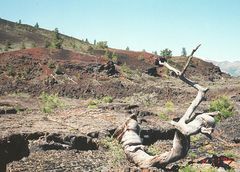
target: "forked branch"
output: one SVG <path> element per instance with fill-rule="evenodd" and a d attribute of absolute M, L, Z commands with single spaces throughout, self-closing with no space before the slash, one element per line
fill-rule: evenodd
<path fill-rule="evenodd" d="M 216 115 L 218 113 L 212 113 L 194 114 L 194 112 L 197 107 L 203 99 L 208 89 L 209 88 L 205 88 L 185 77 L 185 73 L 194 54 L 200 46 L 199 44 L 192 52 L 188 57 L 188 59 L 181 73 L 177 68 L 171 66 L 166 62 L 159 61 L 159 64 L 164 66 L 176 73 L 176 74 L 181 80 L 194 88 L 198 90 L 197 96 L 192 102 L 185 113 L 178 122 L 172 121 L 171 123 L 175 126 L 176 130 L 173 141 L 173 146 L 171 150 L 156 156 L 152 156 L 146 153 L 139 134 L 140 130 L 137 120 L 137 116 L 133 115 L 122 125 L 115 131 L 114 136 L 119 140 L 122 145 L 126 155 L 132 162 L 141 167 L 164 167 L 168 164 L 176 161 L 186 156 L 190 147 L 190 136 L 195 134 L 202 133 L 208 136 L 211 134 L 215 125 L 215 121 L 212 116 Z"/>

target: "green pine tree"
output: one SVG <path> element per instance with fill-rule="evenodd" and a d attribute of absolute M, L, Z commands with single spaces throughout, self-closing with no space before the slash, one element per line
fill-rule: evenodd
<path fill-rule="evenodd" d="M 37 22 L 34 27 L 37 28 L 39 28 L 39 26 L 38 22 Z"/>
<path fill-rule="evenodd" d="M 172 56 L 172 51 L 167 48 L 165 49 L 160 52 L 160 56 L 164 57 L 165 58 L 173 57 Z"/>
<path fill-rule="evenodd" d="M 53 40 L 52 44 L 53 48 L 60 49 L 62 48 L 63 40 L 60 35 L 58 28 L 55 28 L 53 36 Z"/>
<path fill-rule="evenodd" d="M 184 57 L 188 56 L 187 55 L 186 49 L 183 47 L 182 50 L 181 55 Z"/>

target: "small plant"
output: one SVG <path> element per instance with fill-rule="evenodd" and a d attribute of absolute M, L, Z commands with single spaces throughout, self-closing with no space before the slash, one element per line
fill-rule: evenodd
<path fill-rule="evenodd" d="M 226 157 L 233 158 L 237 158 L 238 156 L 234 153 L 231 151 L 225 151 L 224 154 Z"/>
<path fill-rule="evenodd" d="M 14 77 L 16 74 L 15 68 L 11 65 L 7 66 L 7 75 L 10 76 Z"/>
<path fill-rule="evenodd" d="M 106 96 L 101 99 L 90 100 L 88 103 L 88 108 L 93 109 L 97 108 L 99 104 L 106 103 L 112 103 L 113 102 L 113 98 L 110 96 Z"/>
<path fill-rule="evenodd" d="M 190 165 L 186 165 L 186 166 L 179 169 L 179 172 L 195 172 L 198 170 L 196 168 Z"/>
<path fill-rule="evenodd" d="M 218 172 L 216 171 L 218 170 L 213 167 L 204 167 L 200 169 L 191 165 L 186 165 L 186 166 L 179 169 L 179 172 Z"/>
<path fill-rule="evenodd" d="M 111 57 L 111 58 L 113 62 L 117 62 L 118 60 L 118 55 L 114 52 Z"/>
<path fill-rule="evenodd" d="M 104 55 L 104 59 L 108 60 L 111 59 L 111 53 L 107 50 L 106 50 Z"/>
<path fill-rule="evenodd" d="M 113 102 L 113 98 L 110 96 L 106 96 L 102 98 L 102 102 L 107 103 L 112 103 Z"/>
<path fill-rule="evenodd" d="M 55 62 L 56 61 L 54 61 L 51 59 L 50 59 L 47 64 L 50 69 L 54 69 L 56 67 Z"/>
<path fill-rule="evenodd" d="M 133 72 L 126 64 L 125 62 L 121 67 L 121 71 L 126 74 L 128 75 L 128 76 L 133 74 Z"/>
<path fill-rule="evenodd" d="M 227 118 L 233 115 L 233 106 L 228 97 L 224 96 L 221 96 L 221 97 L 211 102 L 210 105 L 209 111 L 211 112 L 218 111 L 221 113 L 217 116 L 215 118 L 216 121 L 222 121 L 222 120 Z"/>
<path fill-rule="evenodd" d="M 97 48 L 104 49 L 108 48 L 107 41 L 101 41 L 97 42 Z"/>
<path fill-rule="evenodd" d="M 165 103 L 165 107 L 168 112 L 173 112 L 174 108 L 174 103 L 172 101 L 168 101 Z"/>
<path fill-rule="evenodd" d="M 191 136 L 191 142 L 195 143 L 199 141 L 201 138 L 201 136 L 199 135 L 195 135 Z"/>
<path fill-rule="evenodd" d="M 174 105 L 172 101 L 168 101 L 165 103 L 165 107 L 158 115 L 160 119 L 166 121 L 170 119 L 169 117 L 169 113 L 174 111 Z"/>
<path fill-rule="evenodd" d="M 189 151 L 188 156 L 192 159 L 193 159 L 197 158 L 197 154 L 195 152 L 191 151 Z"/>
<path fill-rule="evenodd" d="M 55 108 L 62 107 L 63 105 L 63 103 L 59 98 L 57 94 L 48 94 L 44 92 L 42 92 L 39 98 L 40 98 L 40 99 L 42 103 L 42 111 L 45 113 L 51 113 Z"/>
<path fill-rule="evenodd" d="M 57 75 L 61 75 L 64 74 L 63 68 L 59 65 L 57 65 L 54 71 Z"/>
<path fill-rule="evenodd" d="M 12 44 L 8 41 L 6 41 L 4 49 L 4 51 L 7 51 L 12 48 L 11 46 Z"/>
<path fill-rule="evenodd" d="M 169 120 L 169 119 L 168 115 L 162 112 L 158 114 L 158 115 L 161 120 L 165 120 L 165 121 Z"/>
<path fill-rule="evenodd" d="M 158 155 L 162 152 L 161 151 L 157 146 L 152 144 L 152 145 L 149 146 L 147 150 L 147 154 L 148 153 L 153 156 Z"/>
<path fill-rule="evenodd" d="M 88 108 L 91 109 L 96 109 L 97 108 L 99 103 L 101 103 L 97 100 L 90 100 L 88 103 Z"/>
<path fill-rule="evenodd" d="M 91 55 L 94 51 L 94 48 L 90 45 L 87 45 L 86 51 L 90 53 Z M 74 43 L 74 45 L 75 45 L 75 44 Z M 75 47 L 76 49 L 76 46 Z"/>
<path fill-rule="evenodd" d="M 206 167 L 202 169 L 201 168 L 201 172 L 217 172 L 218 170 L 216 168 L 212 167 Z"/>
<path fill-rule="evenodd" d="M 108 152 L 112 158 L 112 160 L 111 158 L 113 164 L 115 164 L 119 163 L 124 160 L 125 156 L 125 154 L 121 146 L 116 139 L 114 139 L 111 137 L 107 137 L 103 139 L 102 139 L 99 144 L 103 146 L 104 148 L 108 149 Z"/>

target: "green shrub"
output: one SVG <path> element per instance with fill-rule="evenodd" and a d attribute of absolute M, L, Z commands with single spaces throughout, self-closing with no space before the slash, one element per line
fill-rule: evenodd
<path fill-rule="evenodd" d="M 165 107 L 168 112 L 173 112 L 174 108 L 174 103 L 172 101 L 168 101 L 165 103 Z"/>
<path fill-rule="evenodd" d="M 233 106 L 231 102 L 228 97 L 224 96 L 221 96 L 221 97 L 211 102 L 210 105 L 209 111 L 211 112 L 218 111 L 221 113 L 217 116 L 215 118 L 216 121 L 222 121 L 222 120 L 227 118 L 233 115 Z"/>
<path fill-rule="evenodd" d="M 47 39 L 45 42 L 44 48 L 45 47 L 46 48 L 50 48 L 51 44 Z"/>
<path fill-rule="evenodd" d="M 106 50 L 104 56 L 105 59 L 107 60 L 111 59 L 111 54 L 109 50 Z"/>
<path fill-rule="evenodd" d="M 169 120 L 169 119 L 168 115 L 162 112 L 158 114 L 158 115 L 161 120 L 165 120 L 165 121 Z"/>
<path fill-rule="evenodd" d="M 7 51 L 12 48 L 11 46 L 12 44 L 8 41 L 6 41 L 5 44 L 4 51 Z"/>
<path fill-rule="evenodd" d="M 54 69 L 56 67 L 55 62 L 55 60 L 54 62 L 51 58 L 48 62 L 48 64 L 47 64 L 49 68 Z"/>
<path fill-rule="evenodd" d="M 217 169 L 213 167 L 202 167 L 202 168 L 191 166 L 193 165 L 186 165 L 186 166 L 179 169 L 179 172 L 217 172 Z"/>
<path fill-rule="evenodd" d="M 59 65 L 57 65 L 54 71 L 57 75 L 61 75 L 64 74 L 63 68 Z"/>
<path fill-rule="evenodd" d="M 102 98 L 102 102 L 107 103 L 112 103 L 113 102 L 113 98 L 110 96 L 106 96 Z"/>
<path fill-rule="evenodd" d="M 104 49 L 108 48 L 107 41 L 101 41 L 97 42 L 97 48 Z"/>
<path fill-rule="evenodd" d="M 50 94 L 43 92 L 42 92 L 39 98 L 40 98 L 42 105 L 42 111 L 45 113 L 51 113 L 55 108 L 62 107 L 63 105 L 63 103 L 59 98 L 57 94 Z"/>
<path fill-rule="evenodd" d="M 14 77 L 16 74 L 15 68 L 11 65 L 8 65 L 7 68 L 7 75 L 10 76 Z"/>
<path fill-rule="evenodd" d="M 88 108 L 93 109 L 97 108 L 99 103 L 100 103 L 99 100 L 90 100 L 88 103 Z"/>
<path fill-rule="evenodd" d="M 126 74 L 128 75 L 132 75 L 133 73 L 133 72 L 126 64 L 125 62 L 121 67 L 121 71 Z"/>
<path fill-rule="evenodd" d="M 54 32 L 53 30 L 52 46 L 53 48 L 60 49 L 62 48 L 63 40 L 63 39 L 60 34 L 58 28 L 55 28 Z"/>
<path fill-rule="evenodd" d="M 190 150 L 188 153 L 188 156 L 192 159 L 193 159 L 197 158 L 197 154 L 194 152 Z"/>
<path fill-rule="evenodd" d="M 158 155 L 162 152 L 161 151 L 160 148 L 155 145 L 151 144 L 153 145 L 150 145 L 147 149 L 147 153 L 153 156 Z"/>
<path fill-rule="evenodd" d="M 112 103 L 113 102 L 113 98 L 110 96 L 106 96 L 101 99 L 90 100 L 88 103 L 88 108 L 93 109 L 97 108 L 99 104 L 106 103 Z"/>
<path fill-rule="evenodd" d="M 113 52 L 111 58 L 113 62 L 117 62 L 119 57 L 118 56 L 115 52 Z"/>
<path fill-rule="evenodd" d="M 231 158 L 235 158 L 234 159 L 238 157 L 237 154 L 232 151 L 231 151 L 227 150 L 229 151 L 224 151 L 224 155 Z"/>
<path fill-rule="evenodd" d="M 198 170 L 194 167 L 189 165 L 186 165 L 186 166 L 179 169 L 179 172 L 195 172 Z"/>
<path fill-rule="evenodd" d="M 165 49 L 160 52 L 160 56 L 167 58 L 172 57 L 172 51 L 167 48 Z"/>
<path fill-rule="evenodd" d="M 125 155 L 124 151 L 121 146 L 116 139 L 114 139 L 111 137 L 107 137 L 105 138 L 100 141 L 100 145 L 106 148 L 107 150 L 108 148 L 108 152 L 106 152 L 110 155 L 112 163 L 115 164 L 119 163 L 125 159 Z"/>

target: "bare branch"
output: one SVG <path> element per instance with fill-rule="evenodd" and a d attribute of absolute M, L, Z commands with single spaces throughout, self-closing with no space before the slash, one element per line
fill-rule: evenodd
<path fill-rule="evenodd" d="M 184 67 L 181 73 L 181 75 L 184 75 L 188 66 L 189 66 L 189 64 L 194 54 L 198 49 L 201 45 L 200 43 L 195 49 L 194 48 L 192 52 L 188 57 L 188 58 L 187 62 Z"/>
<path fill-rule="evenodd" d="M 177 129 L 174 136 L 172 149 L 168 152 L 166 152 L 156 156 L 152 156 L 146 153 L 140 137 L 139 132 L 140 128 L 137 121 L 137 117 L 135 115 L 131 116 L 128 120 L 115 131 L 114 135 L 120 142 L 123 146 L 125 153 L 129 159 L 137 165 L 141 167 L 164 167 L 168 164 L 176 161 L 186 156 L 190 148 L 190 136 L 200 133 L 204 134 L 209 137 L 213 130 L 215 126 L 215 121 L 212 116 L 216 115 L 218 112 L 198 114 L 197 113 L 193 113 L 203 99 L 208 89 L 203 87 L 195 82 L 192 81 L 184 76 L 186 70 L 194 54 L 200 46 L 199 44 L 192 52 L 188 59 L 182 72 L 175 68 L 171 66 L 166 62 L 159 61 L 159 64 L 164 66 L 171 70 L 184 82 L 189 85 L 198 90 L 197 96 L 192 102 L 185 113 L 178 122 L 172 121 L 171 124 Z"/>
<path fill-rule="evenodd" d="M 200 46 L 202 44 L 200 44 L 193 50 L 191 54 L 188 58 L 188 61 L 187 61 L 183 70 L 183 72 L 181 72 L 177 69 L 169 65 L 167 62 L 163 62 L 163 64 L 160 60 L 159 63 L 161 65 L 163 65 L 168 68 L 168 69 L 173 71 L 181 80 L 194 88 L 198 90 L 198 93 L 195 99 L 194 99 L 189 107 L 181 119 L 180 119 L 179 123 L 180 127 L 182 123 L 186 123 L 190 122 L 193 118 L 191 115 L 195 110 L 199 104 L 200 104 L 204 97 L 206 92 L 208 91 L 208 88 L 205 88 L 196 83 L 197 82 L 192 81 L 184 76 L 184 74 L 193 56 L 193 55 L 197 50 Z"/>

